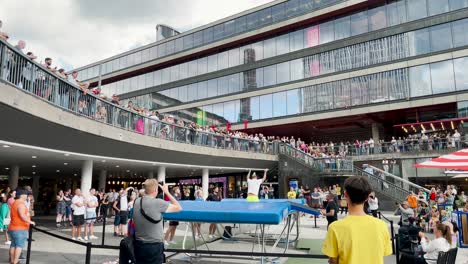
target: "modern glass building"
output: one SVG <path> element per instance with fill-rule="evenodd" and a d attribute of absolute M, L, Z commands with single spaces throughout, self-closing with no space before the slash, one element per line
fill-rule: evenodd
<path fill-rule="evenodd" d="M 125 101 L 131 100 L 138 105 L 203 125 L 223 126 L 229 123 L 235 129 L 244 129 L 278 135 L 296 135 L 305 138 L 318 138 L 326 136 L 385 138 L 395 133 L 394 125 L 427 121 L 438 121 L 465 116 L 468 96 L 468 0 L 287 0 L 278 0 L 270 3 L 122 54 L 79 68 L 79 79 L 91 82 L 93 86 L 101 85 L 105 94 L 117 94 Z"/>

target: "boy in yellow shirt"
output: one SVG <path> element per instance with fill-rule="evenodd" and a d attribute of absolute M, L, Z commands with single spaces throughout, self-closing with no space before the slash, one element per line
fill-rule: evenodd
<path fill-rule="evenodd" d="M 294 188 L 292 187 L 290 187 L 290 190 L 287 194 L 288 199 L 296 199 L 297 194 Z"/>
<path fill-rule="evenodd" d="M 368 215 L 364 211 L 363 206 L 372 190 L 372 189 L 366 177 L 349 177 L 344 184 L 344 195 L 348 204 L 349 215 L 343 219 L 333 222 L 329 227 L 322 251 L 329 259 L 329 264 L 384 264 L 384 256 L 392 255 L 392 248 L 388 228 L 386 224 L 381 220 Z"/>

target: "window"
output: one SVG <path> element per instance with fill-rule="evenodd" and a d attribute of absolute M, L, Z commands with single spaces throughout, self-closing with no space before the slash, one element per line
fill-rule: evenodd
<path fill-rule="evenodd" d="M 278 84 L 283 83 L 289 82 L 290 80 L 290 71 L 289 62 L 285 62 L 276 65 L 276 70 L 277 82 Z"/>
<path fill-rule="evenodd" d="M 392 26 L 401 24 L 406 22 L 407 20 L 406 13 L 407 15 L 406 9 L 406 5 L 405 0 L 400 0 L 387 4 L 386 9 L 387 7 L 387 21 L 388 26 Z"/>
<path fill-rule="evenodd" d="M 203 31 L 198 31 L 193 34 L 193 46 L 196 47 L 201 46 L 203 43 Z"/>
<path fill-rule="evenodd" d="M 319 38 L 320 44 L 322 44 L 334 41 L 335 37 L 334 36 L 334 21 L 328 21 L 330 22 L 323 23 L 319 25 L 320 30 L 319 33 Z"/>
<path fill-rule="evenodd" d="M 188 62 L 186 62 L 179 65 L 179 70 L 180 72 L 179 73 L 180 79 L 184 79 L 189 77 L 189 73 Z"/>
<path fill-rule="evenodd" d="M 268 94 L 260 96 L 260 119 L 272 118 L 273 116 L 273 115 L 272 94 Z"/>
<path fill-rule="evenodd" d="M 187 100 L 188 102 L 197 100 L 198 99 L 197 88 L 197 83 L 193 83 L 187 86 Z"/>
<path fill-rule="evenodd" d="M 276 37 L 276 55 L 280 55 L 282 54 L 289 53 L 290 51 L 289 34 L 286 34 Z"/>
<path fill-rule="evenodd" d="M 265 9 L 258 11 L 257 10 L 259 17 L 259 27 L 271 24 L 272 18 L 271 8 L 265 8 Z"/>
<path fill-rule="evenodd" d="M 193 77 L 197 75 L 197 61 L 195 60 L 193 60 L 188 62 L 188 77 Z"/>
<path fill-rule="evenodd" d="M 304 68 L 303 59 L 298 59 L 290 61 L 290 65 L 291 81 L 299 80 L 304 78 Z"/>
<path fill-rule="evenodd" d="M 161 43 L 163 44 L 158 45 L 158 56 L 159 58 L 162 57 L 166 56 L 166 43 Z"/>
<path fill-rule="evenodd" d="M 218 53 L 218 70 L 222 70 L 223 69 L 228 68 L 228 52 L 226 51 L 224 52 Z"/>
<path fill-rule="evenodd" d="M 432 86 L 432 90 L 433 94 L 437 94 L 450 92 L 455 91 L 455 87 L 454 74 L 453 64 L 452 60 L 447 60 L 449 61 L 444 61 L 430 64 L 431 74 Z"/>
<path fill-rule="evenodd" d="M 315 111 L 322 111 L 332 109 L 334 105 L 334 95 L 330 92 L 333 91 L 333 83 L 325 83 L 323 84 L 317 85 L 314 87 L 316 90 L 316 102 Z"/>
<path fill-rule="evenodd" d="M 465 19 L 453 22 L 452 21 L 453 41 L 453 46 L 456 47 L 460 47 L 466 45 L 468 45 L 468 35 L 466 31 L 468 27 L 468 19 Z M 467 4 L 468 2 L 468 0 L 467 0 Z"/>
<path fill-rule="evenodd" d="M 218 78 L 218 95 L 224 95 L 229 93 L 229 76 L 225 76 Z"/>
<path fill-rule="evenodd" d="M 174 45 L 175 45 L 173 40 L 172 40 L 166 43 L 166 55 L 170 55 L 174 53 Z"/>
<path fill-rule="evenodd" d="M 450 10 L 454 10 L 461 9 L 467 7 L 468 7 L 468 0 L 449 0 L 450 8 Z"/>
<path fill-rule="evenodd" d="M 204 44 L 211 43 L 213 40 L 213 27 L 210 27 L 203 30 L 203 40 Z"/>
<path fill-rule="evenodd" d="M 204 57 L 197 60 L 198 64 L 198 74 L 204 74 L 208 72 L 208 57 Z"/>
<path fill-rule="evenodd" d="M 208 80 L 208 94 L 207 98 L 214 97 L 218 96 L 218 88 L 217 79 L 210 79 L 212 80 Z"/>
<path fill-rule="evenodd" d="M 437 25 L 430 28 L 431 40 L 431 49 L 434 53 L 434 51 L 439 51 L 448 49 L 452 48 L 452 42 L 451 27 L 450 23 L 446 23 L 446 24 Z"/>
<path fill-rule="evenodd" d="M 341 18 L 337 19 L 334 21 L 335 25 L 334 27 L 335 29 L 335 39 L 337 40 L 350 37 L 351 35 L 351 25 L 350 16 L 348 16 Z"/>
<path fill-rule="evenodd" d="M 142 50 L 142 62 L 148 62 L 146 61 L 150 60 L 150 49 L 147 48 L 147 49 Z"/>
<path fill-rule="evenodd" d="M 208 62 L 207 68 L 208 66 L 208 72 L 213 72 L 218 70 L 217 59 L 218 59 L 217 54 L 215 54 L 207 57 Z"/>
<path fill-rule="evenodd" d="M 301 113 L 301 103 L 300 89 L 296 89 L 294 90 L 290 90 L 286 92 L 287 94 L 287 115 L 293 115 Z"/>
<path fill-rule="evenodd" d="M 430 69 L 429 65 L 422 65 L 420 66 L 412 67 L 409 69 L 410 79 L 410 96 L 413 97 L 423 96 L 432 94 L 431 83 Z"/>
<path fill-rule="evenodd" d="M 285 13 L 285 3 L 281 3 L 281 4 L 276 5 L 272 7 L 272 18 L 273 22 L 276 22 L 284 20 L 286 14 Z"/>
<path fill-rule="evenodd" d="M 239 80 L 240 75 L 241 74 L 238 73 L 228 76 L 229 80 L 229 93 L 235 93 L 241 91 L 240 82 L 240 78 Z"/>
<path fill-rule="evenodd" d="M 275 93 L 274 92 L 272 100 L 274 102 L 272 103 L 274 107 L 273 108 L 273 117 L 279 117 L 286 116 L 287 114 L 287 92 L 278 92 L 280 93 Z"/>
<path fill-rule="evenodd" d="M 317 46 L 319 43 L 319 27 L 317 26 L 311 26 L 313 27 L 306 28 L 304 31 L 305 43 L 305 48 Z"/>
<path fill-rule="evenodd" d="M 202 81 L 204 82 L 199 82 L 197 85 L 197 91 L 199 101 L 201 99 L 209 98 L 208 97 L 208 81 Z"/>
<path fill-rule="evenodd" d="M 254 49 L 254 60 L 257 61 L 262 60 L 264 58 L 263 45 L 263 41 L 260 41 L 252 44 L 252 48 Z"/>
<path fill-rule="evenodd" d="M 175 65 L 168 68 L 170 69 L 171 81 L 176 81 L 180 79 L 179 73 L 180 73 L 179 69 L 179 65 Z"/>
<path fill-rule="evenodd" d="M 304 34 L 303 30 L 299 30 L 289 34 L 290 36 L 290 50 L 291 52 L 303 49 L 304 47 Z"/>
<path fill-rule="evenodd" d="M 250 107 L 248 112 L 247 109 L 244 109 L 245 112 L 242 113 L 249 119 L 247 120 L 259 120 L 260 118 L 260 100 L 258 96 L 257 97 L 247 98 L 247 100 L 250 100 Z"/>
<path fill-rule="evenodd" d="M 264 86 L 268 86 L 275 85 L 276 83 L 276 65 L 272 65 L 270 66 L 264 67 Z"/>
<path fill-rule="evenodd" d="M 184 48 L 183 43 L 183 39 L 184 38 L 180 37 L 176 39 L 175 42 L 175 52 L 179 52 L 183 50 Z"/>
<path fill-rule="evenodd" d="M 213 27 L 213 37 L 214 41 L 218 40 L 222 38 L 223 38 L 224 34 L 224 24 L 220 24 Z"/>
<path fill-rule="evenodd" d="M 363 12 L 358 13 L 351 16 L 351 35 L 353 36 L 361 34 L 368 32 L 368 20 L 367 11 L 363 11 Z"/>
<path fill-rule="evenodd" d="M 449 5 L 448 0 L 428 0 L 428 8 L 429 14 L 430 16 L 439 14 L 444 13 L 449 11 Z"/>
<path fill-rule="evenodd" d="M 162 73 L 161 70 L 159 70 L 154 72 L 153 73 L 153 78 L 154 84 L 155 86 L 160 85 L 162 80 L 162 75 L 161 77 Z"/>
<path fill-rule="evenodd" d="M 170 72 L 169 68 L 165 68 L 161 70 L 162 72 L 162 82 L 160 83 L 164 84 L 170 82 Z"/>
<path fill-rule="evenodd" d="M 426 29 L 422 29 L 406 33 L 408 34 L 409 43 L 410 55 L 413 56 L 430 53 L 429 29 L 425 28 Z"/>
<path fill-rule="evenodd" d="M 306 112 L 311 112 L 315 111 L 317 97 L 316 92 L 316 86 L 308 86 L 310 87 L 306 87 L 302 88 L 303 98 L 303 111 Z"/>
<path fill-rule="evenodd" d="M 256 88 L 259 88 L 264 86 L 264 72 L 263 68 L 259 68 L 255 70 L 255 78 Z"/>
<path fill-rule="evenodd" d="M 299 4 L 299 0 L 290 0 L 286 2 L 286 16 L 289 17 L 293 17 L 299 14 L 300 12 L 300 8 L 299 10 L 300 5 Z"/>
<path fill-rule="evenodd" d="M 422 18 L 427 17 L 427 11 L 426 0 L 409 0 L 411 1 L 407 1 L 407 7 L 408 21 L 410 21 L 417 20 Z"/>
<path fill-rule="evenodd" d="M 184 49 L 189 49 L 193 48 L 193 34 L 190 34 L 183 37 L 184 46 Z"/>
<path fill-rule="evenodd" d="M 240 63 L 239 64 L 240 57 L 239 52 L 239 48 L 234 48 L 236 49 L 229 50 L 229 67 L 233 67 L 239 65 Z"/>
<path fill-rule="evenodd" d="M 271 38 L 263 41 L 264 43 L 264 58 L 267 58 L 276 56 L 276 42 L 275 38 Z"/>
<path fill-rule="evenodd" d="M 228 122 L 232 122 L 232 123 L 236 122 L 237 118 L 236 113 L 236 106 L 235 101 L 224 102 L 224 117 Z"/>
<path fill-rule="evenodd" d="M 253 29 L 257 27 L 259 22 L 259 16 L 258 12 L 253 12 L 255 13 L 251 13 L 247 15 L 246 16 L 247 26 L 247 30 Z"/>
<path fill-rule="evenodd" d="M 369 76 L 359 76 L 361 77 L 357 77 L 351 78 L 350 82 L 351 94 L 351 105 L 354 106 L 369 104 Z"/>
<path fill-rule="evenodd" d="M 342 81 L 337 81 L 333 83 L 334 94 L 334 98 L 335 108 L 345 108 L 349 106 L 350 104 L 350 87 L 349 80 L 340 80 Z"/>
<path fill-rule="evenodd" d="M 241 16 L 243 17 L 236 18 L 235 23 L 235 29 L 236 33 L 241 33 L 246 31 L 246 18 L 245 16 Z"/>
<path fill-rule="evenodd" d="M 386 15 L 386 5 L 378 7 L 368 10 L 369 20 L 369 30 L 372 31 L 384 28 L 387 26 Z"/>
<path fill-rule="evenodd" d="M 455 75 L 456 83 L 456 90 L 468 90 L 468 76 L 466 73 L 466 69 L 468 69 L 468 57 L 464 57 L 464 58 L 455 59 L 454 62 Z"/>
<path fill-rule="evenodd" d="M 231 35 L 235 33 L 236 28 L 235 27 L 235 20 L 231 20 L 224 23 L 224 36 L 226 37 Z"/>
<path fill-rule="evenodd" d="M 152 87 L 153 85 L 153 75 L 152 73 L 148 73 L 146 74 L 145 75 L 145 87 Z"/>
<path fill-rule="evenodd" d="M 188 100 L 188 92 L 187 88 L 189 87 L 185 86 L 180 86 L 182 87 L 178 87 L 179 91 L 179 101 L 183 102 L 187 102 Z"/>

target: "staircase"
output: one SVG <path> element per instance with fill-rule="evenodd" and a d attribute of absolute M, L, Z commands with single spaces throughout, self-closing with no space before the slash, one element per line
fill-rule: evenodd
<path fill-rule="evenodd" d="M 314 174 L 339 174 L 349 176 L 360 176 L 367 177 L 371 185 L 375 192 L 386 197 L 390 200 L 401 202 L 413 191 L 417 194 L 420 189 L 429 192 L 428 189 L 372 166 L 368 166 L 364 169 L 354 166 L 353 161 L 347 158 L 332 158 L 328 157 L 324 158 L 315 158 L 309 154 L 305 153 L 286 144 L 280 144 L 279 149 L 280 158 L 285 157 L 311 169 Z"/>

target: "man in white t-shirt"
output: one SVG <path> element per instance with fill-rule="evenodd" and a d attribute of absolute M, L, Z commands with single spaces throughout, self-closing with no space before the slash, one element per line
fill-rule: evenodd
<path fill-rule="evenodd" d="M 72 199 L 73 219 L 72 234 L 72 238 L 73 240 L 84 241 L 81 237 L 81 228 L 84 223 L 85 211 L 86 209 L 83 196 L 80 189 L 76 189 L 75 191 L 75 195 Z"/>
<path fill-rule="evenodd" d="M 247 202 L 259 202 L 259 200 L 258 195 L 261 184 L 266 181 L 268 169 L 264 169 L 264 175 L 262 179 L 257 179 L 257 176 L 255 172 L 254 172 L 251 177 L 251 170 L 249 170 L 247 177 L 248 191 Z"/>
<path fill-rule="evenodd" d="M 86 210 L 85 232 L 85 236 L 83 240 L 88 241 L 88 239 L 97 239 L 97 238 L 94 234 L 94 230 L 93 230 L 97 215 L 96 214 L 96 209 L 98 206 L 98 201 L 96 195 L 96 191 L 93 187 L 89 192 L 89 197 L 85 198 Z"/>

